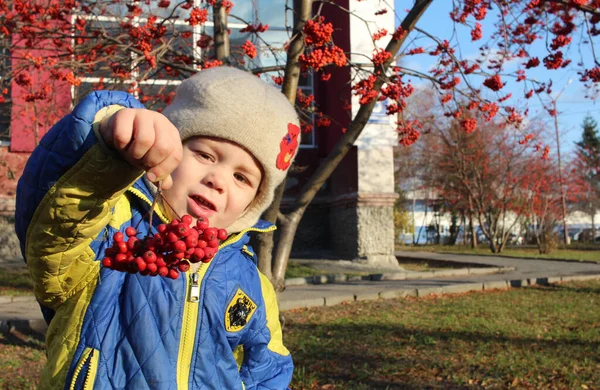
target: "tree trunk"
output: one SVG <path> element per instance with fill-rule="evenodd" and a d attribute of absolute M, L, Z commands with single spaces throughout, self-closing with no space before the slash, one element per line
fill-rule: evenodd
<path fill-rule="evenodd" d="M 478 246 L 476 230 L 474 225 L 472 200 L 473 199 L 469 198 L 469 207 L 468 214 L 469 222 L 469 226 L 471 234 L 471 248 L 475 250 Z"/>
<path fill-rule="evenodd" d="M 303 0 L 300 5 L 300 11 L 297 15 L 293 34 L 294 38 L 291 42 L 288 48 L 287 59 L 282 88 L 282 92 L 293 105 L 295 103 L 300 73 L 300 66 L 298 62 L 298 57 L 304 52 L 304 41 L 302 33 L 304 26 L 310 17 L 312 9 L 313 0 Z M 276 265 L 273 261 L 274 233 L 267 233 L 256 236 L 258 244 L 257 248 L 259 269 L 275 284 L 276 280 L 273 276 L 273 271 Z M 281 202 L 285 187 L 285 179 L 277 188 L 275 192 L 273 201 L 262 217 L 265 220 L 272 223 L 276 223 L 280 208 Z M 282 273 L 285 274 L 285 268 Z M 285 263 L 287 265 L 287 259 Z"/>
<path fill-rule="evenodd" d="M 595 225 L 595 209 L 592 209 L 591 218 L 591 225 L 592 223 L 591 231 L 591 237 L 592 243 L 595 243 L 596 230 Z"/>
<path fill-rule="evenodd" d="M 283 285 L 285 271 L 291 250 L 292 242 L 302 215 L 321 187 L 334 171 L 345 156 L 361 133 L 368 121 L 378 99 L 374 100 L 360 107 L 357 114 L 348 127 L 348 129 L 340 139 L 331 152 L 311 177 L 295 200 L 290 213 L 286 217 L 287 223 L 283 223 L 275 253 L 273 272 L 273 277 L 275 286 Z M 417 22 L 433 0 L 417 0 L 401 24 L 402 30 L 408 32 L 397 39 L 393 37 L 384 50 L 394 54 L 398 52 Z M 382 75 L 386 74 L 393 60 L 393 57 L 388 60 L 375 71 Z M 378 95 L 385 81 L 383 78 L 379 77 L 374 84 L 373 89 Z"/>
<path fill-rule="evenodd" d="M 226 9 L 223 5 L 221 0 L 218 0 L 213 9 L 214 37 L 215 58 L 225 64 L 229 64 L 230 49 L 228 28 L 227 25 L 227 14 Z"/>

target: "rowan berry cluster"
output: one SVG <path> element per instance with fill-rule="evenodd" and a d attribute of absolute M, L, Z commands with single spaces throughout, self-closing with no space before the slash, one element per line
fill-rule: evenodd
<path fill-rule="evenodd" d="M 112 247 L 107 249 L 102 262 L 103 266 L 119 271 L 154 276 L 158 275 L 175 279 L 179 278 L 180 272 L 188 271 L 191 263 L 209 263 L 217 253 L 220 242 L 227 238 L 227 230 L 209 227 L 208 220 L 201 218 L 197 220 L 196 226 L 190 226 L 193 220 L 191 216 L 186 215 L 167 224 L 161 224 L 157 227 L 158 233 L 142 238 L 137 238 L 138 232 L 134 227 L 128 227 L 124 232 L 116 232 L 113 237 L 114 243 Z"/>

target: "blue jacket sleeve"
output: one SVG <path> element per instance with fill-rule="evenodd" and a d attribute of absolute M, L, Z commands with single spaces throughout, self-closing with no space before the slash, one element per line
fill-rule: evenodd
<path fill-rule="evenodd" d="M 132 96 L 122 92 L 101 91 L 89 95 L 74 110 L 55 125 L 44 137 L 29 159 L 17 187 L 15 228 L 20 241 L 21 249 L 34 283 L 34 292 L 40 304 L 53 310 L 87 285 L 96 275 L 99 268 L 90 245 L 110 220 L 112 209 L 122 194 L 143 172 L 131 166 L 117 154 L 110 151 L 98 141 L 92 124 L 99 121 L 98 111 L 109 106 L 142 107 Z"/>
<path fill-rule="evenodd" d="M 130 108 L 141 108 L 145 107 L 132 96 L 124 92 L 116 91 L 97 91 L 90 94 L 75 107 L 71 114 L 67 115 L 54 125 L 42 139 L 28 160 L 17 187 L 15 223 L 15 229 L 21 243 L 21 250 L 24 256 L 25 237 L 29 224 L 38 205 L 42 199 L 59 178 L 63 176 L 89 149 L 97 143 L 96 136 L 92 130 L 92 126 L 96 113 L 105 107 L 112 105 L 119 105 Z"/>
<path fill-rule="evenodd" d="M 282 331 L 279 321 L 279 313 L 275 291 L 268 278 L 261 273 L 260 279 L 266 314 L 266 322 L 262 324 L 251 340 L 244 344 L 244 361 L 239 371 L 246 390 L 280 390 L 287 389 L 292 379 L 293 369 L 292 357 L 282 341 Z"/>

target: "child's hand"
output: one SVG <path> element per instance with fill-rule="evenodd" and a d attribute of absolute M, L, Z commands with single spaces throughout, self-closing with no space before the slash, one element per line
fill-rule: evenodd
<path fill-rule="evenodd" d="M 162 189 L 169 189 L 172 185 L 172 180 L 170 174 L 178 165 L 182 158 L 182 145 L 178 130 L 165 116 L 157 112 L 145 109 L 130 109 L 126 108 L 120 110 L 109 118 L 106 122 L 101 124 L 100 132 L 106 144 L 115 149 L 131 164 L 146 171 L 148 179 L 153 182 L 162 181 Z"/>

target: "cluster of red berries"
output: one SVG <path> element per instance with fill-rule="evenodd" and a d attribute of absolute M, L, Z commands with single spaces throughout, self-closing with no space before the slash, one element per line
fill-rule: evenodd
<path fill-rule="evenodd" d="M 209 227 L 208 220 L 201 218 L 197 220 L 196 226 L 190 226 L 193 220 L 191 216 L 186 215 L 167 224 L 160 224 L 157 228 L 158 232 L 141 239 L 137 237 L 138 231 L 133 227 L 128 227 L 123 235 L 122 231 L 113 235 L 114 245 L 106 250 L 102 263 L 105 267 L 124 272 L 137 273 L 144 275 L 169 277 L 176 280 L 182 272 L 188 271 L 191 263 L 209 263 L 217 252 L 220 242 L 227 238 L 227 230 Z"/>

